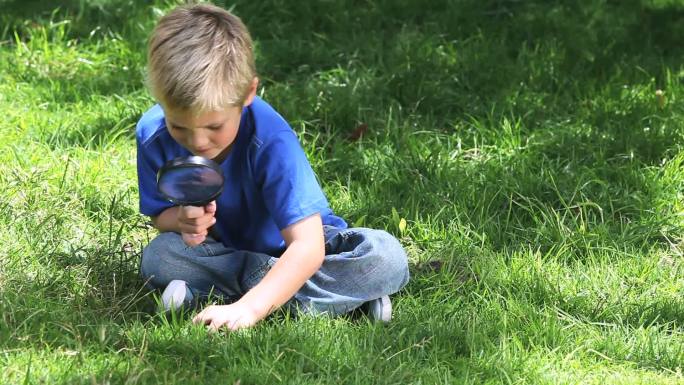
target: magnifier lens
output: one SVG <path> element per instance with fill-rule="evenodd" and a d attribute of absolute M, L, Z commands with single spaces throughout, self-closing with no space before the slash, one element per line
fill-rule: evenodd
<path fill-rule="evenodd" d="M 188 158 L 186 159 L 177 159 L 171 162 L 160 170 L 158 178 L 158 188 L 159 192 L 172 202 L 183 205 L 190 205 L 201 206 L 206 204 L 213 200 L 222 192 L 224 179 L 217 165 L 212 166 L 207 159 L 202 159 L 201 164 Z"/>

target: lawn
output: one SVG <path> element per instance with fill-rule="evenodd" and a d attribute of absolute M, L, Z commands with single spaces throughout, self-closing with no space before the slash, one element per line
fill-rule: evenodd
<path fill-rule="evenodd" d="M 96 0 L 84 1 L 0 0 L 0 245 L 0 384 L 661 384 L 684 383 L 684 41 L 684 0 L 579 0 L 557 1 L 479 0 L 355 0 L 287 2 L 276 0 L 223 2 L 243 19 L 255 38 L 261 96 L 279 110 L 297 132 L 334 210 L 352 225 L 386 229 L 398 237 L 409 253 L 412 281 L 394 297 L 394 321 L 388 325 L 374 324 L 363 318 L 293 318 L 280 312 L 250 330 L 212 335 L 182 317 L 161 317 L 137 273 L 141 250 L 156 232 L 138 211 L 134 131 L 136 121 L 154 102 L 144 87 L 145 41 L 157 18 L 175 5 L 173 1 Z"/>

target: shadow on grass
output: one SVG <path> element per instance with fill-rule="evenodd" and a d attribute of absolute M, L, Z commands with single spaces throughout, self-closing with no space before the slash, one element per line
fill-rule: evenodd
<path fill-rule="evenodd" d="M 666 68 L 678 68 L 682 53 L 684 7 L 673 5 L 656 8 L 640 1 L 591 3 L 576 1 L 567 2 L 465 1 L 455 4 L 450 1 L 438 1 L 418 6 L 416 2 L 340 2 L 307 4 L 298 9 L 296 18 L 289 9 L 257 3 L 238 3 L 236 10 L 252 25 L 265 77 L 276 84 L 282 82 L 306 84 L 311 81 L 310 75 L 335 69 L 352 71 L 366 68 L 373 79 L 361 79 L 360 89 L 349 103 L 370 110 L 393 101 L 421 115 L 434 117 L 443 123 L 466 114 L 481 118 L 493 112 L 526 116 L 533 120 L 544 120 L 550 115 L 566 116 L 587 93 L 619 74 L 626 81 L 654 78 L 660 87 L 665 82 Z M 311 121 L 322 116 L 311 116 L 304 110 L 285 114 Z M 330 100 L 329 115 L 337 117 L 334 111 L 340 100 Z"/>
<path fill-rule="evenodd" d="M 137 25 L 148 25 L 152 20 L 150 11 L 153 1 L 117 0 L 87 1 L 79 0 L 69 0 L 61 1 L 57 4 L 38 0 L 1 0 L 0 5 L 3 11 L 0 18 L 5 24 L 4 33 L 0 38 L 5 39 L 13 38 L 11 31 L 15 30 L 20 38 L 25 37 L 26 29 L 51 21 L 70 20 L 69 38 L 83 39 L 100 30 L 113 32 L 124 36 L 130 39 L 144 38 L 143 31 Z"/>
<path fill-rule="evenodd" d="M 446 121 L 464 114 L 479 116 L 495 111 L 541 118 L 550 112 L 563 114 L 585 89 L 609 80 L 618 71 L 627 79 L 655 78 L 660 86 L 665 79 L 664 67 L 677 66 L 684 51 L 679 42 L 684 40 L 684 8 L 671 2 L 668 6 L 655 7 L 646 2 L 633 0 L 624 2 L 529 2 L 490 0 L 485 2 L 470 0 L 456 3 L 442 0 L 420 5 L 416 2 L 315 2 L 298 7 L 296 13 L 288 7 L 274 7 L 268 3 L 240 1 L 235 3 L 218 2 L 226 6 L 235 6 L 235 11 L 244 18 L 255 37 L 259 59 L 266 84 L 284 82 L 306 84 L 316 74 L 337 68 L 366 68 L 372 76 L 350 103 L 368 109 L 394 101 L 418 113 Z M 133 52 L 143 52 L 147 32 L 151 29 L 153 3 L 118 0 L 88 2 L 64 1 L 60 12 L 73 19 L 69 32 L 72 37 L 83 37 L 99 27 L 119 33 L 134 46 Z M 9 32 L 28 20 L 40 22 L 52 16 L 54 5 L 34 0 L 28 1 L 4 1 Z M 546 107 L 519 100 L 522 83 L 537 95 Z M 312 121 L 305 110 L 286 115 Z"/>

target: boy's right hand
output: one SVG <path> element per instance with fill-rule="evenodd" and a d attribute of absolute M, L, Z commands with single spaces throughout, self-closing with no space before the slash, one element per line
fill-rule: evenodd
<path fill-rule="evenodd" d="M 216 223 L 215 213 L 216 211 L 216 202 L 213 201 L 203 207 L 193 206 L 179 206 L 177 219 L 182 238 L 188 246 L 196 246 L 203 242 L 207 237 L 209 228 Z"/>

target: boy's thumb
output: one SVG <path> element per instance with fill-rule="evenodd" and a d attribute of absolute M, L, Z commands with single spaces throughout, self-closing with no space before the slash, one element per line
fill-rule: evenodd
<path fill-rule="evenodd" d="M 208 213 L 215 213 L 216 211 L 216 203 L 217 202 L 213 201 L 211 202 L 205 206 L 205 211 Z"/>

